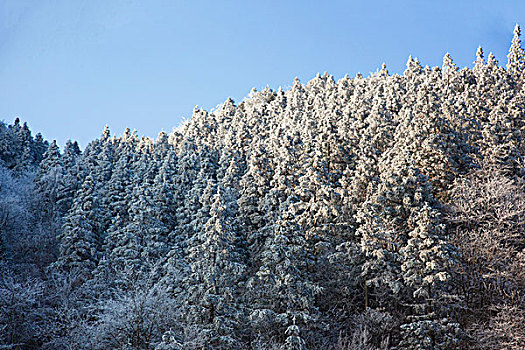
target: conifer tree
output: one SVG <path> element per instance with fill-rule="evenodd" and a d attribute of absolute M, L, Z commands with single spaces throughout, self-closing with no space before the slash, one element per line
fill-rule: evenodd
<path fill-rule="evenodd" d="M 239 231 L 234 222 L 235 214 L 232 210 L 231 203 L 236 200 L 219 186 L 217 193 L 213 196 L 210 208 L 210 217 L 201 231 L 196 233 L 189 251 L 189 258 L 191 262 L 191 273 L 188 282 L 189 299 L 186 304 L 188 321 L 199 328 L 199 333 L 205 340 L 208 347 L 220 349 L 236 348 L 240 337 L 243 331 L 243 311 L 240 307 L 240 290 L 243 285 L 244 273 L 246 269 L 242 253 L 237 245 Z"/>
<path fill-rule="evenodd" d="M 40 202 L 40 210 L 42 210 L 42 214 L 47 220 L 52 231 L 55 230 L 54 225 L 60 225 L 59 219 L 64 213 L 64 208 L 58 208 L 58 203 L 64 196 L 64 187 L 66 187 L 65 171 L 62 162 L 62 157 L 55 140 L 50 145 L 48 149 L 44 154 L 44 158 L 40 165 L 39 170 L 35 178 L 35 183 L 37 190 L 41 197 Z"/>
<path fill-rule="evenodd" d="M 55 265 L 59 270 L 63 270 L 67 272 L 76 271 L 88 277 L 96 265 L 99 257 L 100 243 L 100 219 L 99 204 L 97 196 L 95 192 L 95 185 L 91 176 L 88 175 L 77 194 L 72 207 L 67 215 L 64 219 L 64 224 L 61 231 L 58 236 L 60 252 L 58 260 Z"/>
<path fill-rule="evenodd" d="M 508 57 L 507 70 L 514 74 L 519 78 L 523 73 L 525 69 L 525 52 L 521 45 L 521 28 L 517 23 L 514 29 L 514 34 L 510 48 L 507 57 Z"/>
<path fill-rule="evenodd" d="M 295 344 L 305 342 L 302 338 L 298 339 L 301 326 L 306 330 L 313 328 L 317 314 L 317 309 L 314 301 L 315 297 L 322 289 L 308 278 L 307 267 L 313 260 L 306 247 L 305 240 L 299 226 L 293 222 L 293 216 L 289 211 L 290 205 L 295 202 L 291 200 L 283 204 L 278 221 L 272 225 L 273 234 L 267 238 L 261 257 L 260 266 L 254 277 L 248 283 L 249 293 L 248 298 L 253 310 L 249 316 L 254 328 L 253 332 L 267 332 L 267 336 L 275 336 L 284 343 Z"/>

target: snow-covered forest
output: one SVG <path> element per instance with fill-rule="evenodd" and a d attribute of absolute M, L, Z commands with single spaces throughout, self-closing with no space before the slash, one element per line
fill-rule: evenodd
<path fill-rule="evenodd" d="M 229 99 L 212 113 L 196 107 L 190 120 L 170 134 L 161 132 L 156 139 L 141 137 L 127 128 L 121 137 L 112 136 L 107 128 L 81 152 L 76 142 L 68 142 L 63 149 L 33 133 L 18 119 L 12 124 L 0 123 L 0 349 L 8 349 L 408 349 L 525 349 L 525 56 L 517 25 L 505 65 L 479 47 L 473 67 L 459 69 L 447 53 L 441 67 L 424 67 L 417 59 L 409 58 L 403 75 L 390 74 L 385 66 L 368 77 L 344 77 L 337 82 L 325 72 L 305 84 L 296 79 L 289 89 L 252 91 L 240 104 Z"/>

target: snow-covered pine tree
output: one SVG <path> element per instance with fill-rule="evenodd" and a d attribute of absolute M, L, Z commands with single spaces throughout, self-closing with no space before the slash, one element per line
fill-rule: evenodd
<path fill-rule="evenodd" d="M 507 69 L 510 72 L 519 80 L 523 76 L 525 69 L 525 51 L 521 45 L 521 28 L 517 23 L 514 29 L 514 34 L 509 51 L 507 58 L 508 58 Z"/>
<path fill-rule="evenodd" d="M 92 177 L 88 175 L 77 193 L 71 209 L 65 217 L 61 232 L 58 235 L 59 249 L 60 253 L 57 261 L 54 265 L 58 270 L 62 270 L 66 272 L 77 272 L 85 277 L 89 277 L 98 262 L 101 242 L 101 235 L 100 228 L 102 219 L 99 207 L 99 200 L 95 190 L 95 185 Z"/>
<path fill-rule="evenodd" d="M 239 237 L 238 226 L 235 221 L 235 197 L 220 186 L 215 195 L 211 198 L 209 218 L 202 229 L 198 230 L 192 240 L 188 258 L 191 265 L 191 274 L 185 282 L 189 296 L 185 306 L 187 322 L 196 327 L 199 339 L 206 348 L 221 349 L 233 349 L 238 347 L 245 331 L 245 327 L 242 293 L 244 289 L 245 269 L 244 254 L 238 244 Z M 205 202 L 203 208 L 208 207 Z"/>
<path fill-rule="evenodd" d="M 79 161 L 81 153 L 82 153 L 76 141 L 67 140 L 62 156 L 62 163 L 64 167 L 64 181 L 63 196 L 59 199 L 57 203 L 64 213 L 68 212 L 71 207 L 75 194 L 84 179 L 80 177 L 82 175 L 79 166 Z"/>
<path fill-rule="evenodd" d="M 40 215 L 48 224 L 51 232 L 54 234 L 60 225 L 61 217 L 68 208 L 59 208 L 58 203 L 66 194 L 64 192 L 66 186 L 65 179 L 65 170 L 62 161 L 62 157 L 55 140 L 50 145 L 48 149 L 44 154 L 34 181 L 35 181 L 36 190 L 40 197 L 38 210 Z"/>
<path fill-rule="evenodd" d="M 312 334 L 318 313 L 315 303 L 315 296 L 320 293 L 321 289 L 310 277 L 307 266 L 313 264 L 313 258 L 308 250 L 305 238 L 305 234 L 294 220 L 291 208 L 299 199 L 293 197 L 280 205 L 279 218 L 275 223 L 269 223 L 272 234 L 268 236 L 260 258 L 259 268 L 255 275 L 248 281 L 247 290 L 247 300 L 252 309 L 250 316 L 252 332 L 263 334 L 268 339 L 274 337 L 284 343 L 297 344 L 301 327 L 305 334 Z M 299 343 L 303 343 L 305 339 L 301 338 Z"/>

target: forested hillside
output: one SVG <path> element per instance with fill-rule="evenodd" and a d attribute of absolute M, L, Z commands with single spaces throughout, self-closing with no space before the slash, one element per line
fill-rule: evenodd
<path fill-rule="evenodd" d="M 517 25 L 505 69 L 491 53 L 487 58 L 479 47 L 473 68 L 459 69 L 447 53 L 441 67 L 423 67 L 417 59 L 409 58 L 403 75 L 390 75 L 385 66 L 370 76 L 344 77 L 337 82 L 325 72 L 305 84 L 296 79 L 289 89 L 255 91 L 237 105 L 231 98 L 211 113 L 196 107 L 190 120 L 170 134 L 161 132 L 155 141 L 126 129 L 121 137 L 112 136 L 107 128 L 81 152 L 76 142 L 68 142 L 62 151 L 17 121 L 12 125 L 0 124 L 0 349 L 13 349 L 521 349 L 525 349 L 525 56 Z"/>

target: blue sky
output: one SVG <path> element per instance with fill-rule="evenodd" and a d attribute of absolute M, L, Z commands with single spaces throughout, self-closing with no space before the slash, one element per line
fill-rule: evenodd
<path fill-rule="evenodd" d="M 317 73 L 327 71 L 337 79 L 347 74 L 353 76 L 359 72 L 368 75 L 385 62 L 391 73 L 402 73 L 409 54 L 419 58 L 423 65 L 441 65 L 443 55 L 449 51 L 458 66 L 472 66 L 477 46 L 482 45 L 487 55 L 491 50 L 504 65 L 514 26 L 518 22 L 525 26 L 525 1 L 385 1 L 272 1 L 257 1 L 69 0 L 0 0 L 0 119 L 11 123 L 17 115 L 35 132 L 40 131 L 47 139 L 56 139 L 62 146 L 67 139 L 78 139 L 82 147 L 100 135 L 106 123 L 118 135 L 128 126 L 140 134 L 155 137 L 160 130 L 170 131 L 185 118 L 189 118 L 195 104 L 210 110 L 230 96 L 236 101 L 242 100 L 253 87 L 289 87 L 296 76 L 305 83 Z"/>

